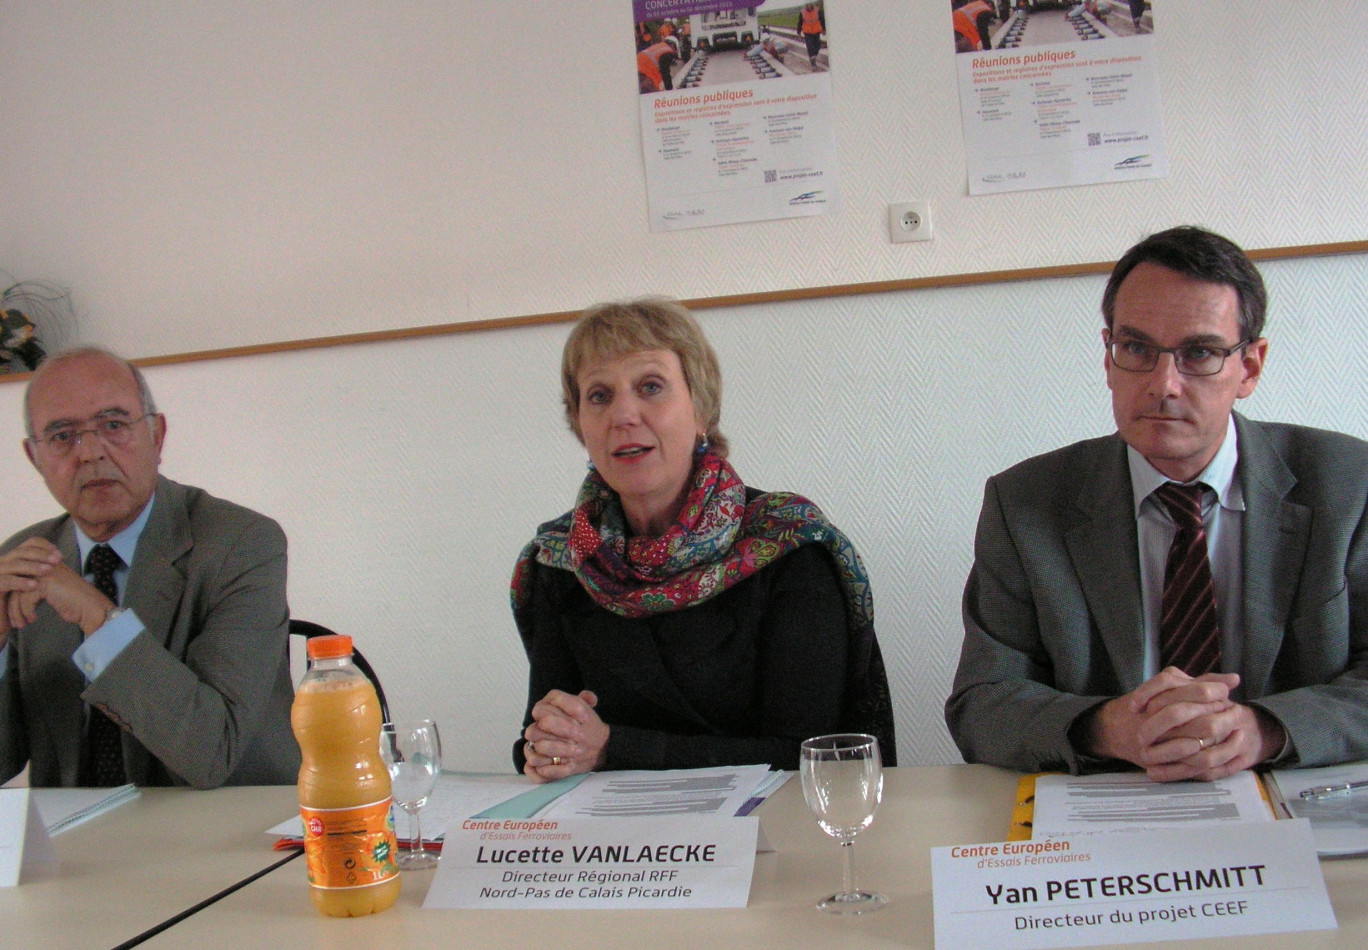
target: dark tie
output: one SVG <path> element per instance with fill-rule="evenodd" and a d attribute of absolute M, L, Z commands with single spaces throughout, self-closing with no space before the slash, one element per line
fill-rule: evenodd
<path fill-rule="evenodd" d="M 1168 481 L 1153 493 L 1167 508 L 1177 527 L 1168 555 L 1165 572 L 1159 637 L 1161 665 L 1176 667 L 1195 677 L 1216 670 L 1220 659 L 1220 637 L 1215 593 L 1201 509 L 1204 485 L 1183 485 Z"/>
<path fill-rule="evenodd" d="M 95 787 L 110 787 L 124 784 L 126 780 L 123 758 L 121 729 L 99 709 L 91 707 L 89 718 L 86 749 L 85 775 L 82 783 Z M 93 586 L 114 603 L 118 604 L 118 594 L 113 572 L 123 565 L 122 559 L 107 545 L 101 544 L 93 548 L 86 559 L 86 573 L 93 575 Z"/>

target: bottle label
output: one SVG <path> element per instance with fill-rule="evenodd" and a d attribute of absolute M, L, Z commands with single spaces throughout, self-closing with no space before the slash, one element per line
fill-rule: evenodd
<path fill-rule="evenodd" d="M 304 829 L 304 846 L 309 884 L 325 888 L 344 888 L 363 887 L 385 882 L 398 874 L 396 836 L 390 808 L 391 798 L 347 809 L 318 809 L 300 806 Z"/>

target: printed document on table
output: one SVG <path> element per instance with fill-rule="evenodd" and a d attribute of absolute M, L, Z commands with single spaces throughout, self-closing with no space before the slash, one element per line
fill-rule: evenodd
<path fill-rule="evenodd" d="M 1072 834 L 1167 828 L 1183 825 L 1273 820 L 1273 814 L 1259 787 L 1258 778 L 1249 770 L 1212 782 L 1154 782 L 1141 773 L 1109 773 L 1083 776 L 1043 775 L 1036 778 L 1032 839 Z"/>
<path fill-rule="evenodd" d="M 1368 761 L 1326 767 L 1290 770 L 1275 770 L 1270 773 L 1272 797 L 1280 801 L 1284 813 L 1293 818 L 1306 818 L 1310 820 L 1317 853 L 1323 856 L 1343 856 L 1368 854 L 1368 787 L 1339 792 L 1315 799 L 1303 799 L 1300 794 L 1307 789 L 1368 781 Z"/>
<path fill-rule="evenodd" d="M 637 817 L 736 815 L 763 786 L 767 786 L 771 777 L 767 764 L 739 767 L 653 771 L 594 772 L 538 814 L 538 818 Z"/>

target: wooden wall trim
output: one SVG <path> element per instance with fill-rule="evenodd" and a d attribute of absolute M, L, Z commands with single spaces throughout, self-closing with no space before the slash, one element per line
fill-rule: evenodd
<path fill-rule="evenodd" d="M 802 300 L 1032 280 L 1040 280 L 1109 273 L 1115 262 L 1097 262 L 857 283 L 744 294 L 687 299 L 682 302 L 692 310 L 703 310 Z M 311 338 L 133 359 L 139 366 L 156 366 L 323 348 L 508 329 L 573 321 L 580 311 L 565 311 Z M 1368 241 L 1352 241 L 1250 250 L 1246 252 L 1252 260 L 1275 260 L 1368 253 Z M 0 375 L 0 384 L 28 379 L 31 373 Z"/>

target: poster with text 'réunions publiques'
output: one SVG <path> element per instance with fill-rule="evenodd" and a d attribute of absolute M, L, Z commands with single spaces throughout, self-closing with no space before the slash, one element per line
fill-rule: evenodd
<path fill-rule="evenodd" d="M 806 3 L 772 0 L 738 8 L 733 0 L 632 0 L 643 148 L 651 229 L 661 231 L 829 213 L 839 209 L 839 188 L 832 116 L 827 0 Z"/>
<path fill-rule="evenodd" d="M 1167 167 L 1156 74 L 1154 4 L 1149 0 L 1031 0 L 950 0 L 970 195 L 1166 177 Z"/>

